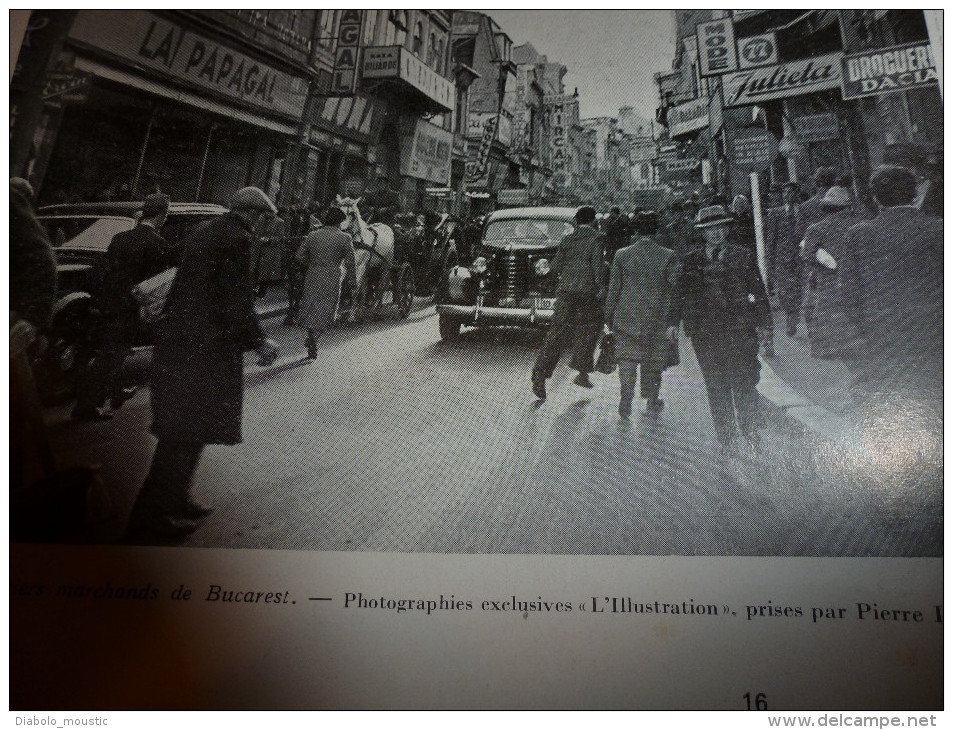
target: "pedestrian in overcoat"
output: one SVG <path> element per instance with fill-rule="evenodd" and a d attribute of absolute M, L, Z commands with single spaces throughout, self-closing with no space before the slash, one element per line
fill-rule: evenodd
<path fill-rule="evenodd" d="M 194 502 L 190 495 L 191 482 L 205 444 L 236 444 L 242 441 L 243 352 L 257 349 L 261 363 L 273 359 L 278 349 L 262 332 L 254 307 L 255 296 L 249 273 L 252 232 L 261 214 L 275 212 L 274 204 L 258 188 L 243 188 L 233 195 L 229 213 L 199 225 L 184 243 L 182 261 L 166 302 L 164 316 L 157 329 L 151 377 L 153 430 L 158 442 L 149 473 L 134 504 L 126 535 L 132 542 L 158 537 L 180 537 L 193 531 L 212 508 Z"/>
<path fill-rule="evenodd" d="M 813 317 L 807 323 L 808 335 L 812 357 L 827 358 L 836 356 L 844 337 L 850 335 L 840 294 L 841 284 L 841 266 L 846 250 L 846 237 L 849 229 L 864 219 L 850 189 L 834 186 L 829 189 L 821 201 L 827 213 L 826 217 L 808 227 L 805 236 L 804 262 L 815 283 L 813 289 L 808 292 L 809 301 L 806 306 L 813 311 Z"/>
<path fill-rule="evenodd" d="M 144 199 L 139 222 L 133 229 L 119 233 L 112 239 L 103 260 L 103 276 L 97 303 L 101 314 L 98 330 L 97 353 L 79 381 L 76 403 L 71 418 L 78 420 L 108 420 L 113 415 L 104 409 L 106 399 L 110 400 L 113 408 L 118 408 L 136 389 L 124 387 L 122 380 L 123 365 L 135 343 L 138 330 L 138 306 L 132 295 L 133 287 L 174 265 L 174 251 L 160 233 L 168 212 L 170 198 L 162 194 L 151 194 Z"/>
<path fill-rule="evenodd" d="M 843 354 L 853 374 L 855 396 L 866 404 L 892 404 L 901 420 L 908 415 L 912 426 L 919 412 L 935 413 L 943 405 L 943 220 L 914 208 L 916 178 L 907 168 L 884 165 L 871 175 L 870 188 L 880 208 L 876 218 L 856 224 L 848 230 L 841 269 L 843 302 L 855 332 Z M 896 432 L 912 439 L 917 437 L 902 424 Z"/>
<path fill-rule="evenodd" d="M 306 235 L 296 255 L 297 261 L 306 269 L 297 321 L 307 332 L 306 344 L 309 359 L 316 358 L 316 338 L 331 326 L 337 309 L 341 287 L 341 262 L 346 266 L 344 286 L 353 291 L 356 285 L 356 270 L 354 246 L 351 237 L 339 229 L 341 224 L 346 220 L 346 214 L 339 208 L 331 207 L 325 215 L 323 224 L 316 227 Z"/>
<path fill-rule="evenodd" d="M 686 335 L 691 339 L 705 383 L 716 434 L 724 449 L 729 450 L 736 444 L 738 431 L 751 447 L 758 446 L 758 424 L 757 385 L 760 378 L 759 331 L 771 328 L 770 307 L 753 252 L 733 243 L 730 234 L 733 219 L 721 205 L 700 209 L 695 225 L 705 237 L 705 246 L 688 253 L 683 262 L 683 275 L 680 290 L 680 314 Z"/>
<path fill-rule="evenodd" d="M 614 257 L 605 305 L 606 324 L 616 337 L 616 357 L 619 365 L 620 391 L 619 414 L 625 418 L 631 414 L 636 378 L 640 377 L 640 396 L 647 400 L 646 415 L 655 415 L 662 410 L 663 402 L 659 396 L 663 370 L 669 366 L 673 346 L 677 337 L 678 313 L 675 300 L 681 272 L 680 259 L 673 251 L 657 244 L 653 238 L 658 230 L 658 219 L 655 213 L 639 213 L 633 223 L 632 244 L 619 250 Z"/>
<path fill-rule="evenodd" d="M 578 371 L 574 383 L 580 387 L 593 388 L 589 375 L 594 369 L 594 352 L 603 323 L 602 303 L 605 297 L 605 235 L 595 229 L 596 211 L 592 206 L 584 206 L 575 213 L 576 229 L 563 238 L 550 270 L 558 276 L 557 299 L 547 337 L 534 365 L 532 376 L 533 393 L 540 399 L 546 398 L 545 382 L 552 375 L 564 350 L 571 345 L 573 353 L 570 367 Z"/>
<path fill-rule="evenodd" d="M 785 184 L 783 189 L 784 205 L 779 208 L 774 208 L 769 211 L 765 227 L 765 243 L 770 281 L 768 287 L 776 286 L 781 305 L 787 317 L 787 334 L 792 337 L 796 334 L 801 313 L 803 290 L 803 265 L 800 245 L 806 230 L 806 224 L 798 203 L 799 189 L 795 182 Z"/>

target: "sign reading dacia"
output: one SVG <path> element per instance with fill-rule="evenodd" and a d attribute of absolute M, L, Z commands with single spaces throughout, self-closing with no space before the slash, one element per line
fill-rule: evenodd
<path fill-rule="evenodd" d="M 844 99 L 852 99 L 922 87 L 938 82 L 935 60 L 929 42 L 919 42 L 845 56 L 842 61 L 842 90 Z"/>

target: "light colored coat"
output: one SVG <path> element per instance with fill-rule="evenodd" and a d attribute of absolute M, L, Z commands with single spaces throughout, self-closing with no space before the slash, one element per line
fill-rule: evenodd
<path fill-rule="evenodd" d="M 356 278 L 355 253 L 351 237 L 337 228 L 322 225 L 306 235 L 299 248 L 296 257 L 299 262 L 307 267 L 303 285 L 298 318 L 298 325 L 314 331 L 322 331 L 328 328 L 333 321 L 340 293 L 342 261 L 346 269 L 346 279 L 353 286 Z"/>
<path fill-rule="evenodd" d="M 664 248 L 646 236 L 633 236 L 634 244 L 620 249 L 614 257 L 605 307 L 606 322 L 616 335 L 616 355 L 619 360 L 633 360 L 653 365 L 652 369 L 660 371 L 668 364 L 669 347 L 666 331 L 667 327 L 677 325 L 676 296 L 680 275 L 679 259 L 672 250 Z"/>

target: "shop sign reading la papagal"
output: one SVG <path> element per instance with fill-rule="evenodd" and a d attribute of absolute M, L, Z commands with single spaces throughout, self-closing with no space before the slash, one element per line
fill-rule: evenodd
<path fill-rule="evenodd" d="M 833 53 L 825 55 L 727 74 L 723 76 L 724 102 L 725 107 L 747 106 L 773 100 L 810 94 L 840 86 L 842 53 Z"/>
<path fill-rule="evenodd" d="M 919 42 L 845 56 L 842 62 L 842 87 L 844 100 L 918 88 L 938 82 L 935 60 L 929 43 Z"/>
<path fill-rule="evenodd" d="M 106 51 L 133 63 L 176 78 L 232 99 L 300 119 L 307 94 L 307 81 L 283 72 L 224 45 L 143 11 L 84 11 L 79 12 L 69 35 L 72 39 Z"/>

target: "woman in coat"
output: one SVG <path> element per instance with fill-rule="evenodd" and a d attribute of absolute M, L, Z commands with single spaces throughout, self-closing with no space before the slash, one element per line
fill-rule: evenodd
<path fill-rule="evenodd" d="M 352 239 L 338 227 L 347 217 L 340 208 L 331 208 L 325 216 L 323 225 L 314 228 L 304 239 L 295 257 L 306 269 L 297 319 L 298 325 L 307 330 L 306 344 L 309 360 L 317 357 L 316 338 L 332 324 L 339 300 L 341 283 L 340 268 L 342 260 L 346 268 L 345 284 L 352 289 L 356 286 L 356 269 L 354 249 Z"/>
<path fill-rule="evenodd" d="M 619 365 L 620 389 L 619 414 L 625 418 L 631 414 L 636 378 L 641 367 L 640 384 L 641 396 L 647 399 L 646 415 L 657 415 L 664 406 L 659 394 L 663 370 L 670 364 L 673 344 L 677 335 L 678 313 L 675 300 L 680 274 L 679 257 L 671 250 L 658 245 L 652 238 L 657 232 L 658 222 L 656 213 L 639 213 L 633 223 L 632 245 L 621 249 L 614 255 L 605 307 L 606 323 L 616 336 L 616 354 Z"/>

